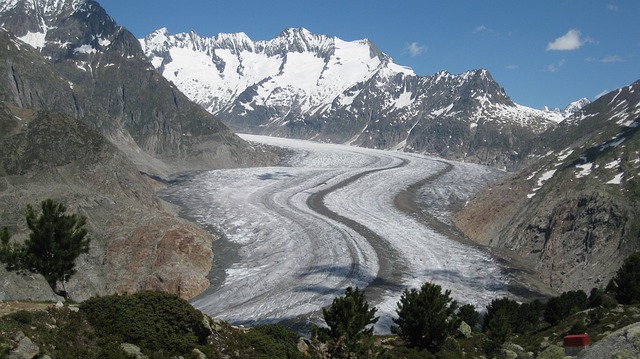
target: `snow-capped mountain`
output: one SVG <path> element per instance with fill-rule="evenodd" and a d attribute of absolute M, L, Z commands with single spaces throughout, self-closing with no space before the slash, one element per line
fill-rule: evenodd
<path fill-rule="evenodd" d="M 587 105 L 591 103 L 590 99 L 584 98 L 580 99 L 580 100 L 573 102 L 566 107 L 563 111 L 563 115 L 566 117 L 570 116 L 576 113 L 586 106 Z"/>
<path fill-rule="evenodd" d="M 60 20 L 68 17 L 74 14 L 83 14 L 87 17 L 94 16 L 104 16 L 108 17 L 103 9 L 95 1 L 79 0 L 4 0 L 0 2 L 0 13 L 2 13 L 2 25 L 17 35 L 19 39 L 29 44 L 38 49 L 45 48 L 47 35 L 51 31 L 50 37 L 55 37 L 60 24 Z M 94 38 L 96 44 L 104 43 L 109 40 L 102 38 Z M 113 19 L 109 18 L 109 22 L 114 23 Z"/>
<path fill-rule="evenodd" d="M 86 215 L 92 239 L 90 254 L 78 259 L 78 272 L 65 288 L 73 299 L 82 300 L 94 295 L 150 289 L 163 290 L 190 298 L 206 289 L 212 260 L 211 235 L 194 224 L 169 213 L 155 193 L 153 186 L 140 174 L 167 176 L 180 171 L 266 163 L 276 157 L 267 150 L 249 144 L 236 136 L 216 118 L 191 101 L 158 73 L 148 61 L 135 37 L 118 24 L 94 1 L 0 0 L 0 129 L 0 182 L 13 184 L 0 189 L 0 204 L 3 226 L 7 224 L 14 234 L 23 231 L 25 206 L 51 197 Z M 39 287 L 45 280 L 27 281 L 2 269 L 3 282 L 10 281 L 10 287 L 3 286 L 2 298 L 56 298 Z"/>
<path fill-rule="evenodd" d="M 334 100 L 354 84 L 366 81 L 379 71 L 386 69 L 391 73 L 414 74 L 411 70 L 397 65 L 387 56 L 380 52 L 367 40 L 348 42 L 322 35 L 315 35 L 304 29 L 287 29 L 271 41 L 252 41 L 244 33 L 220 34 L 211 38 L 204 38 L 192 32 L 169 36 L 167 29 L 161 29 L 146 37 L 142 42 L 143 48 L 155 67 L 193 99 L 213 113 L 233 111 L 236 106 L 247 110 L 254 105 L 264 105 L 281 110 L 272 116 L 271 121 L 283 121 L 289 111 L 295 108 L 302 113 L 317 112 Z M 237 99 L 246 97 L 251 91 L 251 103 Z"/>
<path fill-rule="evenodd" d="M 127 30 L 116 23 L 96 1 L 88 0 L 0 0 L 0 26 L 36 49 L 55 69 L 68 84 L 73 106 L 55 109 L 85 121 L 127 153 L 144 172 L 166 175 L 177 168 L 198 166 L 203 167 L 238 165 L 259 157 L 249 145 L 236 136 L 216 118 L 191 101 L 174 86 L 157 73 L 146 57 L 137 39 Z M 54 91 L 37 92 L 24 84 L 25 89 L 16 93 L 31 103 L 54 103 L 58 101 L 36 101 L 32 99 L 60 96 Z"/>
<path fill-rule="evenodd" d="M 581 109 L 592 102 L 586 98 L 582 98 L 578 100 L 571 103 L 562 110 L 558 108 L 550 109 L 545 105 L 544 110 L 548 112 L 553 112 L 557 113 L 560 117 L 564 119 L 568 117 L 573 115 L 581 110 Z"/>
<path fill-rule="evenodd" d="M 430 76 L 417 76 L 411 69 L 397 64 L 368 40 L 344 41 L 335 37 L 313 34 L 305 29 L 286 29 L 274 39 L 266 41 L 253 41 L 242 33 L 203 37 L 193 32 L 170 35 L 167 29 L 160 29 L 140 40 L 146 55 L 157 69 L 188 96 L 237 131 L 320 140 L 378 148 L 390 148 L 433 153 L 452 158 L 461 158 L 499 166 L 512 166 L 517 159 L 517 149 L 520 143 L 543 131 L 564 118 L 564 112 L 535 110 L 513 103 L 485 68 L 455 75 L 442 71 Z"/>

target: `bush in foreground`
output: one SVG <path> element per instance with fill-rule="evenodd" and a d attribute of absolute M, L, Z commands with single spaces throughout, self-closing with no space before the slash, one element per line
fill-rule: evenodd
<path fill-rule="evenodd" d="M 185 354 L 199 345 L 206 344 L 207 337 L 210 333 L 203 321 L 203 314 L 194 308 L 186 301 L 175 295 L 159 292 L 145 291 L 130 295 L 126 294 L 92 298 L 82 303 L 80 307 L 83 312 L 100 337 L 113 339 L 114 341 L 131 343 L 151 352 L 162 351 Z"/>

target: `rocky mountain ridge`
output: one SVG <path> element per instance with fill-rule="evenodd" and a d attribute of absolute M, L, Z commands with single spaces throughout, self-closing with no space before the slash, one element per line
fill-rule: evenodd
<path fill-rule="evenodd" d="M 430 76 L 417 76 L 411 69 L 398 65 L 368 40 L 344 41 L 335 37 L 313 34 L 301 28 L 285 30 L 273 40 L 254 42 L 244 34 L 221 34 L 207 38 L 193 32 L 170 35 L 167 29 L 160 29 L 140 40 L 146 55 L 157 69 L 194 101 L 218 116 L 233 129 L 242 132 L 301 138 L 387 149 L 398 149 L 436 154 L 446 158 L 461 159 L 507 168 L 514 168 L 521 159 L 518 154 L 519 146 L 562 120 L 569 113 L 558 110 L 536 110 L 514 103 L 494 80 L 486 69 L 474 70 L 458 75 L 442 71 Z M 575 112 L 583 102 L 576 102 Z"/>
<path fill-rule="evenodd" d="M 528 156 L 534 160 L 532 165 L 500 180 L 478 193 L 453 220 L 472 239 L 482 244 L 510 250 L 537 263 L 537 270 L 545 283 L 560 291 L 581 289 L 588 290 L 593 287 L 604 286 L 627 256 L 640 248 L 640 227 L 637 222 L 640 197 L 640 133 L 640 81 L 603 96 L 539 137 L 527 147 Z"/>
<path fill-rule="evenodd" d="M 0 79 L 0 226 L 8 226 L 15 240 L 23 240 L 28 232 L 23 214 L 28 203 L 37 208 L 42 200 L 50 198 L 63 202 L 69 210 L 86 216 L 92 242 L 89 254 L 80 257 L 77 262 L 78 273 L 65 286 L 72 299 L 81 300 L 97 294 L 155 289 L 176 293 L 185 298 L 193 297 L 210 286 L 207 277 L 212 264 L 212 235 L 194 224 L 177 217 L 175 209 L 156 197 L 154 188 L 163 185 L 140 173 L 168 178 L 178 171 L 269 163 L 278 159 L 273 154 L 244 142 L 213 116 L 193 103 L 155 71 L 144 55 L 136 38 L 110 18 L 97 2 L 86 0 L 1 0 L 0 5 L 0 73 L 5 74 Z M 6 272 L 2 267 L 1 300 L 23 299 L 50 300 L 56 298 L 40 275 L 23 276 Z"/>
<path fill-rule="evenodd" d="M 37 49 L 68 83 L 73 92 L 83 92 L 90 101 L 78 100 L 68 113 L 75 117 L 83 116 L 93 128 L 104 135 L 126 153 L 145 172 L 165 176 L 173 172 L 199 168 L 245 165 L 268 160 L 262 152 L 255 150 L 235 135 L 217 119 L 194 104 L 176 88 L 156 73 L 146 58 L 136 38 L 128 31 L 116 23 L 97 2 L 88 0 L 0 0 L 0 25 Z M 95 108 L 85 109 L 88 103 L 94 104 Z"/>

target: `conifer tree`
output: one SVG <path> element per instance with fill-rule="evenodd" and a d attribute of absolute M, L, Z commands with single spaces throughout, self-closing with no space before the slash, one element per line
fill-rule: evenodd
<path fill-rule="evenodd" d="M 637 252 L 628 257 L 612 279 L 607 287 L 607 291 L 611 292 L 620 304 L 640 304 L 640 252 Z"/>
<path fill-rule="evenodd" d="M 9 242 L 8 231 L 2 230 L 0 249 L 0 260 L 4 262 L 9 270 L 27 270 L 42 274 L 55 292 L 66 296 L 66 291 L 59 292 L 57 286 L 58 282 L 62 282 L 64 289 L 64 284 L 75 272 L 75 260 L 80 254 L 88 252 L 90 240 L 87 236 L 86 217 L 73 214 L 69 215 L 63 214 L 67 211 L 64 205 L 51 199 L 47 199 L 41 203 L 42 213 L 36 213 L 31 204 L 27 206 L 26 217 L 27 225 L 31 231 L 29 238 L 21 246 Z"/>
<path fill-rule="evenodd" d="M 404 291 L 397 305 L 398 318 L 393 320 L 396 325 L 390 329 L 407 342 L 409 346 L 424 348 L 433 353 L 438 351 L 448 336 L 456 331 L 460 324 L 460 318 L 454 314 L 458 306 L 456 301 L 450 297 L 450 289 L 443 293 L 441 286 L 431 283 L 425 283 L 420 290 L 413 289 Z"/>
<path fill-rule="evenodd" d="M 478 323 L 480 319 L 480 315 L 474 306 L 470 304 L 465 304 L 459 308 L 457 315 L 463 321 L 473 329 Z"/>
<path fill-rule="evenodd" d="M 368 342 L 372 337 L 373 327 L 369 326 L 376 323 L 380 319 L 374 315 L 378 309 L 374 307 L 370 308 L 365 298 L 365 293 L 357 288 L 348 287 L 345 292 L 344 296 L 335 298 L 329 308 L 323 309 L 323 316 L 325 321 L 329 328 L 316 328 L 316 334 L 322 333 L 330 338 L 333 355 L 336 357 L 349 357 L 354 354 L 366 352 L 372 344 Z"/>

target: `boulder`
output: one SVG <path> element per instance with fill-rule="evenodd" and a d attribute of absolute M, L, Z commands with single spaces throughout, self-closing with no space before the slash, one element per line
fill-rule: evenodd
<path fill-rule="evenodd" d="M 19 332 L 15 339 L 18 343 L 17 347 L 12 350 L 8 356 L 9 359 L 31 359 L 36 357 L 39 352 L 39 348 L 29 337 L 25 336 L 23 332 Z"/>
<path fill-rule="evenodd" d="M 581 359 L 618 358 L 622 359 L 629 358 L 636 358 L 640 357 L 640 323 L 635 323 L 630 325 L 612 333 L 598 342 L 582 351 L 577 357 Z"/>

